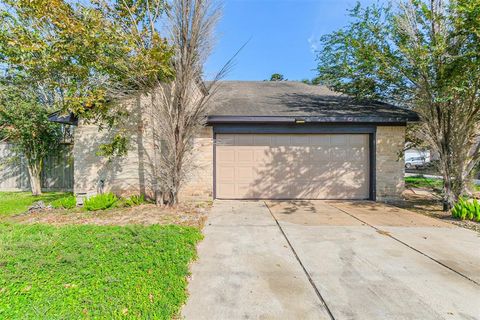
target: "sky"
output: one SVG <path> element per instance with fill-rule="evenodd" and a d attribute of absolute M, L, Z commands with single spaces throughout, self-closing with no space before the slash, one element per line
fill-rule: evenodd
<path fill-rule="evenodd" d="M 223 17 L 217 28 L 217 44 L 205 67 L 205 75 L 207 79 L 212 77 L 238 50 L 244 43 L 249 42 L 236 58 L 234 67 L 224 80 L 268 80 L 273 73 L 281 73 L 289 80 L 313 79 L 316 74 L 315 70 L 316 65 L 315 58 L 319 39 L 322 35 L 332 32 L 348 23 L 347 9 L 355 7 L 357 0 L 224 0 L 224 6 Z M 362 4 L 370 4 L 374 0 L 362 0 Z"/>

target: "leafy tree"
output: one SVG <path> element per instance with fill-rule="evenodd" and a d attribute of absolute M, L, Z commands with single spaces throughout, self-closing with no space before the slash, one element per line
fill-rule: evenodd
<path fill-rule="evenodd" d="M 126 152 L 127 136 L 121 129 L 121 124 L 128 114 L 119 102 L 140 95 L 150 96 L 152 105 L 151 112 L 155 140 L 154 153 L 154 172 L 155 196 L 157 204 L 177 204 L 178 193 L 188 175 L 194 148 L 191 140 L 204 124 L 209 99 L 213 96 L 217 82 L 229 68 L 230 62 L 223 67 L 212 82 L 202 83 L 203 65 L 212 48 L 214 28 L 219 17 L 220 9 L 213 0 L 171 0 L 168 7 L 163 0 L 95 0 L 85 5 L 86 1 L 46 0 L 3 0 L 9 8 L 0 13 L 0 61 L 16 72 L 25 76 L 39 94 L 38 101 L 44 96 L 49 98 L 46 104 L 58 106 L 65 110 L 71 110 L 86 121 L 117 130 L 112 142 L 101 147 L 100 153 L 106 156 L 122 155 Z M 169 37 L 163 39 L 161 31 L 165 31 Z"/>
<path fill-rule="evenodd" d="M 311 79 L 305 79 L 301 80 L 301 82 L 306 84 L 313 85 L 319 85 L 320 83 L 320 81 L 318 77 L 316 77 L 310 80 Z"/>
<path fill-rule="evenodd" d="M 16 153 L 24 156 L 28 170 L 32 194 L 37 195 L 41 194 L 41 182 L 40 177 L 43 167 L 44 158 L 50 153 L 56 150 L 62 135 L 58 126 L 48 120 L 48 111 L 37 100 L 36 95 L 29 91 L 28 88 L 20 88 L 17 86 L 0 86 L 0 138 L 7 141 L 12 144 Z"/>
<path fill-rule="evenodd" d="M 417 132 L 440 156 L 439 168 L 444 178 L 444 200 L 451 205 L 461 195 L 466 192 L 467 182 L 480 158 L 480 8 L 478 1 L 464 0 L 442 1 L 404 0 L 395 5 L 374 5 L 363 8 L 359 3 L 350 13 L 351 22 L 345 27 L 321 38 L 322 48 L 318 55 L 318 69 L 320 81 L 335 90 L 349 94 L 361 99 L 376 99 L 411 107 L 418 112 L 422 120 Z"/>
<path fill-rule="evenodd" d="M 58 142 L 59 128 L 47 119 L 48 113 L 73 102 L 72 97 L 86 97 L 84 85 L 80 80 L 88 78 L 87 72 L 81 65 L 82 54 L 79 54 L 85 47 L 73 33 L 84 29 L 83 25 L 74 19 L 76 13 L 72 6 L 62 1 L 17 1 L 5 0 L 0 3 L 0 82 L 2 86 L 0 109 L 0 119 L 3 138 L 8 140 L 27 161 L 31 187 L 33 195 L 41 193 L 40 175 L 43 165 L 43 159 L 49 151 L 54 151 Z"/>
<path fill-rule="evenodd" d="M 278 73 L 275 73 L 271 75 L 270 81 L 283 81 L 285 80 L 283 75 Z"/>
<path fill-rule="evenodd" d="M 17 74 L 30 84 L 39 102 L 46 106 L 73 112 L 82 118 L 85 122 L 98 124 L 101 130 L 116 130 L 114 141 L 101 147 L 100 153 L 106 156 L 122 155 L 126 153 L 128 140 L 122 129 L 121 122 L 127 119 L 128 113 L 119 101 L 144 92 L 146 88 L 154 85 L 153 79 L 172 77 L 170 59 L 172 51 L 157 29 L 160 16 L 164 13 L 164 2 L 159 0 L 149 1 L 112 1 L 24 0 L 3 0 L 0 6 L 0 65 L 5 66 L 10 74 Z"/>

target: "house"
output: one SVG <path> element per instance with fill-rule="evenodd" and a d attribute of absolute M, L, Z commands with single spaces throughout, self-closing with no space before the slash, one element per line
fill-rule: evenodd
<path fill-rule="evenodd" d="M 180 196 L 184 198 L 211 199 L 365 199 L 384 201 L 399 199 L 404 186 L 404 162 L 401 155 L 405 142 L 405 130 L 407 122 L 418 121 L 418 116 L 412 111 L 380 102 L 359 102 L 321 86 L 314 86 L 296 82 L 251 82 L 227 81 L 221 83 L 218 91 L 212 100 L 211 111 L 207 119 L 207 125 L 195 140 L 195 159 L 198 168 L 189 179 Z M 130 116 L 125 128 L 131 140 L 127 157 L 110 161 L 96 155 L 97 147 L 108 139 L 108 134 L 98 131 L 97 126 L 85 124 L 81 118 L 75 131 L 74 156 L 74 192 L 80 196 L 106 191 L 111 191 L 122 194 L 131 193 L 151 194 L 153 189 L 153 121 L 149 111 L 149 97 L 138 98 L 129 105 Z"/>

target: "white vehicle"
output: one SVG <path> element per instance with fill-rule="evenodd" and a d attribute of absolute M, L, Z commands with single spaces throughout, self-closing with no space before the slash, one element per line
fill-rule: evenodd
<path fill-rule="evenodd" d="M 405 163 L 405 168 L 409 169 L 412 168 L 422 168 L 428 165 L 429 161 L 424 157 L 409 157 L 411 158 L 406 158 Z"/>
<path fill-rule="evenodd" d="M 405 156 L 404 154 L 405 162 L 405 168 L 409 169 L 412 168 L 422 168 L 426 166 L 430 163 L 431 159 L 430 151 L 428 150 L 424 150 L 412 148 L 405 151 Z"/>

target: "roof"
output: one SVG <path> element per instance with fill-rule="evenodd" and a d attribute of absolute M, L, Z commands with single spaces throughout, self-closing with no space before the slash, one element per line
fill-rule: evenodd
<path fill-rule="evenodd" d="M 212 110 L 208 118 L 209 123 L 250 122 L 291 122 L 298 118 L 310 122 L 348 122 L 371 123 L 405 123 L 411 121 L 418 121 L 419 117 L 414 111 L 377 101 L 362 102 L 333 91 L 324 86 L 309 85 L 301 82 L 281 81 L 225 81 L 219 83 L 219 87 L 211 101 Z"/>
<path fill-rule="evenodd" d="M 48 117 L 49 121 L 64 124 L 74 125 L 78 125 L 78 118 L 72 113 L 62 113 L 62 111 L 57 111 L 48 115 Z"/>

